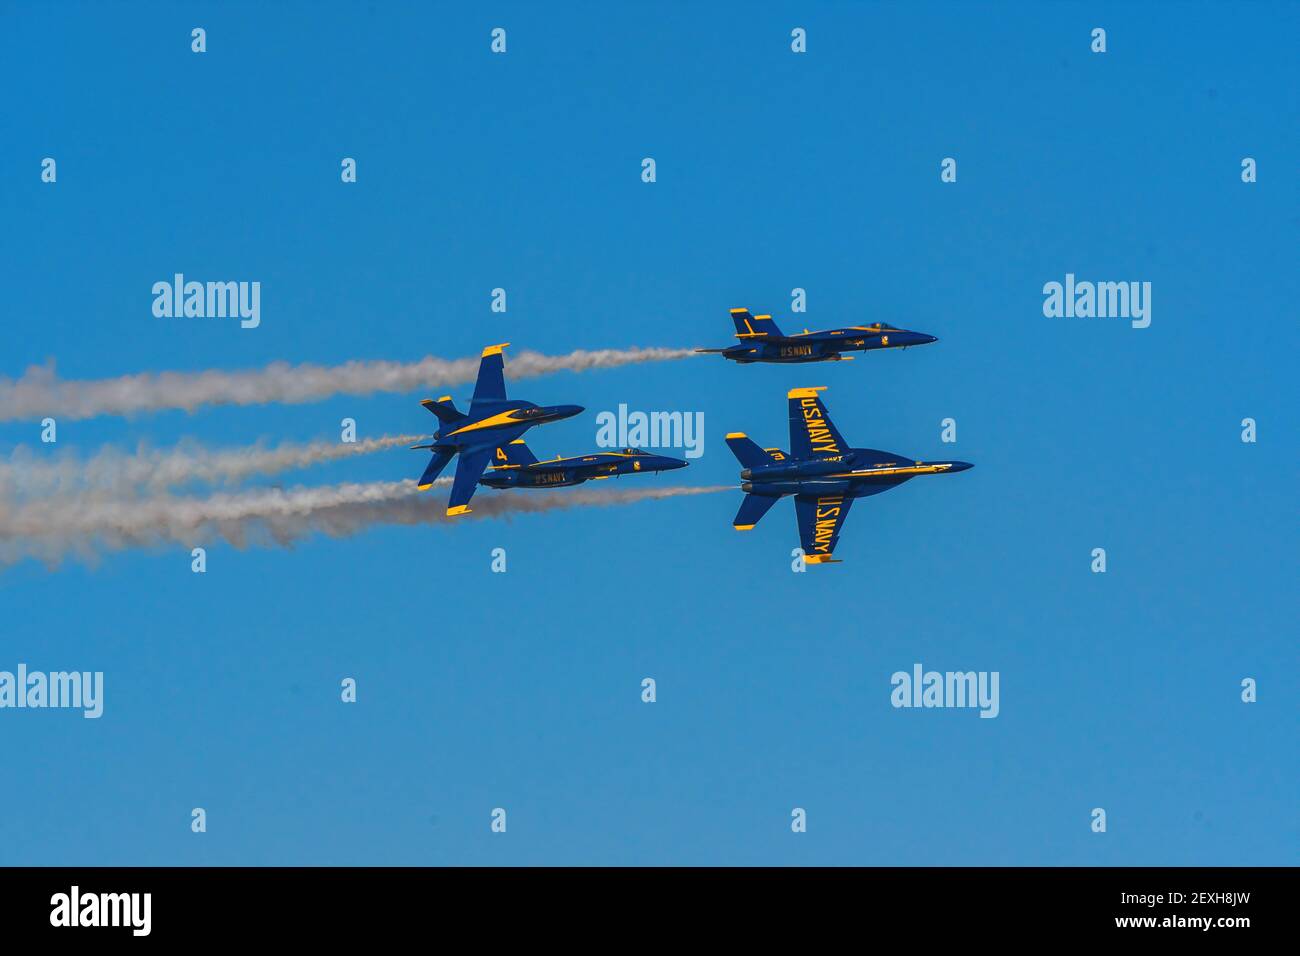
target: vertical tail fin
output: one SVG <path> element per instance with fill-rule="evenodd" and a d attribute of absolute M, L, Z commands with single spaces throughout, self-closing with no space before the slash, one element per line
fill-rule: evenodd
<path fill-rule="evenodd" d="M 781 337 L 782 333 L 769 314 L 753 316 L 747 308 L 731 309 L 731 314 L 736 330 L 736 337 L 745 338 Z"/>
<path fill-rule="evenodd" d="M 516 439 L 507 445 L 498 447 L 495 452 L 492 468 L 512 467 L 516 468 L 526 467 L 539 461 L 522 439 Z"/>
<path fill-rule="evenodd" d="M 450 396 L 443 396 L 436 400 L 426 399 L 419 403 L 437 417 L 442 423 L 447 424 L 458 421 L 467 417 L 455 408 L 453 400 Z"/>

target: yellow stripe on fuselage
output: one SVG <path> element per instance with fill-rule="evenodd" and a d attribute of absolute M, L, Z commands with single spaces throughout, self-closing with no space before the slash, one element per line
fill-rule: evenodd
<path fill-rule="evenodd" d="M 512 417 L 520 410 L 515 409 L 497 414 L 462 427 L 451 433 L 449 437 L 472 431 L 519 423 L 519 419 Z"/>
<path fill-rule="evenodd" d="M 898 475 L 902 474 L 913 475 L 937 473 L 948 470 L 952 465 L 947 463 L 929 465 L 892 468 L 873 469 L 830 474 L 823 477 L 830 478 L 847 478 Z"/>
<path fill-rule="evenodd" d="M 588 464 L 599 457 L 606 456 L 620 458 L 632 458 L 641 457 L 618 452 L 602 452 L 589 456 L 579 456 L 567 458 L 557 458 L 533 463 L 526 465 L 510 464 L 489 466 L 493 470 L 516 469 L 521 468 L 527 470 L 544 470 L 554 466 L 562 466 L 572 463 Z"/>

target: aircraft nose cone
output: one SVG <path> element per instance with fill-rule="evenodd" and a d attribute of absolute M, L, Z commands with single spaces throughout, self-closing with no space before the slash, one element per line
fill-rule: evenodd
<path fill-rule="evenodd" d="M 585 411 L 584 407 L 576 405 L 561 405 L 552 407 L 552 411 L 556 419 L 562 419 L 575 416 Z"/>
<path fill-rule="evenodd" d="M 956 461 L 952 463 L 951 472 L 958 472 L 967 470 L 973 467 L 972 463 Z"/>
<path fill-rule="evenodd" d="M 939 340 L 937 336 L 929 335 L 925 335 L 922 344 L 929 344 L 938 342 Z"/>

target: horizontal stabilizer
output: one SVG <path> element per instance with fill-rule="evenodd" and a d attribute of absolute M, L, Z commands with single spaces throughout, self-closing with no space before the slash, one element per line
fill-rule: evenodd
<path fill-rule="evenodd" d="M 726 438 L 727 445 L 744 468 L 751 468 L 771 464 L 773 460 L 769 454 L 743 433 L 729 433 Z"/>
<path fill-rule="evenodd" d="M 429 489 L 435 480 L 455 454 L 455 449 L 444 447 L 435 451 L 418 482 L 418 487 L 421 491 Z"/>
<path fill-rule="evenodd" d="M 746 494 L 733 522 L 733 527 L 739 530 L 751 530 L 781 497 L 751 494 Z"/>

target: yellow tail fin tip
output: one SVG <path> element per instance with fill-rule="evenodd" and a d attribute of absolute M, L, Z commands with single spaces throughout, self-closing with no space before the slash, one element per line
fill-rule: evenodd
<path fill-rule="evenodd" d="M 788 395 L 788 399 L 805 398 L 812 398 L 817 397 L 816 393 L 821 391 L 826 390 L 826 386 L 817 386 L 815 387 L 807 387 L 797 388 L 789 390 Z"/>

